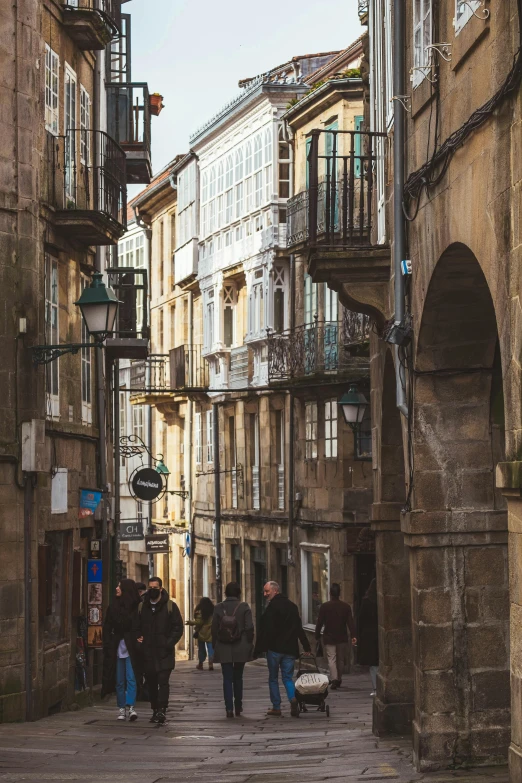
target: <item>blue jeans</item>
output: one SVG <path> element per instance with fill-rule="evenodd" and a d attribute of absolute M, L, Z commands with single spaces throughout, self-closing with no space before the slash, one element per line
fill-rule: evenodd
<path fill-rule="evenodd" d="M 243 675 L 245 663 L 222 663 L 221 666 L 223 678 L 223 688 L 226 711 L 231 712 L 235 709 L 242 709 L 243 687 Z"/>
<path fill-rule="evenodd" d="M 293 678 L 295 658 L 291 656 L 274 652 L 269 650 L 267 653 L 267 660 L 269 675 L 269 684 L 270 698 L 274 709 L 281 709 L 281 697 L 278 679 L 280 668 L 283 682 L 289 701 L 295 697 L 295 688 Z"/>
<path fill-rule="evenodd" d="M 126 706 L 134 706 L 136 702 L 137 690 L 137 685 L 130 657 L 125 658 L 117 658 L 116 679 L 116 684 L 117 704 L 120 709 Z"/>
<path fill-rule="evenodd" d="M 208 651 L 209 662 L 212 662 L 214 651 L 213 646 L 211 642 L 204 642 L 198 639 L 198 658 L 199 664 L 203 664 L 207 657 L 207 653 Z"/>

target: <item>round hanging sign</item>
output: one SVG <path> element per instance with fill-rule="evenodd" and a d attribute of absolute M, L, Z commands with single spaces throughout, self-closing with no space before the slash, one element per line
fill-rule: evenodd
<path fill-rule="evenodd" d="M 135 472 L 131 479 L 131 490 L 134 496 L 140 500 L 147 501 L 154 501 L 164 490 L 162 476 L 155 470 L 149 467 L 145 467 Z"/>

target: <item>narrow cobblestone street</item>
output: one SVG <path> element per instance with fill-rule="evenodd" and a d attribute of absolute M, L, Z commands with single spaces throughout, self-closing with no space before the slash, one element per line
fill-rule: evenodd
<path fill-rule="evenodd" d="M 288 783 L 324 781 L 369 781 L 396 780 L 406 783 L 419 781 L 475 783 L 507 783 L 506 769 L 450 772 L 428 775 L 416 774 L 411 764 L 411 742 L 408 737 L 379 741 L 371 733 L 370 681 L 367 675 L 345 676 L 342 689 L 329 695 L 331 716 L 312 712 L 292 720 L 287 707 L 281 719 L 263 715 L 269 705 L 265 667 L 261 662 L 247 666 L 244 717 L 232 721 L 225 718 L 221 694 L 221 676 L 219 667 L 212 673 L 195 671 L 193 663 L 180 662 L 174 674 L 168 724 L 161 728 L 148 723 L 150 712 L 146 705 L 139 705 L 139 720 L 134 724 L 115 721 L 116 708 L 113 702 L 74 712 L 64 712 L 31 724 L 8 724 L 0 727 L 0 781 L 11 783 L 19 781 L 110 781 L 114 783 L 182 783 L 194 780 L 224 783 Z"/>

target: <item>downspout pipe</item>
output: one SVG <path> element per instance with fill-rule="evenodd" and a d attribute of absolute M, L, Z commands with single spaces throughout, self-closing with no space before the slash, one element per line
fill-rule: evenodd
<path fill-rule="evenodd" d="M 212 405 L 213 417 L 213 435 L 214 479 L 214 498 L 215 510 L 214 533 L 214 542 L 216 566 L 216 596 L 217 602 L 222 602 L 222 570 L 221 547 L 221 507 L 220 484 L 220 463 L 219 440 L 219 404 L 213 401 Z"/>
<path fill-rule="evenodd" d="M 289 466 L 288 489 L 288 520 L 287 561 L 289 566 L 295 565 L 293 544 L 294 534 L 295 485 L 295 450 L 294 446 L 295 436 L 294 403 L 294 395 L 292 389 L 289 392 Z M 289 325 L 292 334 L 295 328 L 295 298 L 296 284 L 295 277 L 296 273 L 295 266 L 295 254 L 290 254 L 290 290 Z"/>
<path fill-rule="evenodd" d="M 193 445 L 193 417 L 194 403 L 192 399 L 188 397 L 187 402 L 187 422 L 185 438 L 188 454 L 188 468 L 185 472 L 188 480 L 188 506 L 190 553 L 188 563 L 188 603 L 189 617 L 194 618 L 194 598 L 193 577 L 194 555 L 192 548 L 194 539 L 195 541 L 194 530 L 195 519 L 192 512 L 193 504 L 193 473 L 192 469 Z M 189 294 L 189 355 L 193 358 L 193 347 L 194 343 L 193 326 L 194 320 L 193 309 L 193 294 L 192 290 Z M 191 661 L 194 657 L 194 641 L 191 634 L 189 637 L 189 658 Z"/>
<path fill-rule="evenodd" d="M 404 279 L 401 269 L 401 263 L 405 258 L 406 239 L 405 234 L 405 222 L 403 212 L 404 176 L 405 162 L 405 112 L 400 101 L 394 100 L 394 136 L 393 147 L 394 169 L 394 197 L 393 201 L 394 245 L 393 255 L 394 273 L 395 324 L 401 323 L 405 314 L 405 290 Z M 404 0 L 394 0 L 393 80 L 395 96 L 404 95 L 405 91 L 404 81 L 405 63 L 405 17 Z M 396 406 L 405 417 L 409 415 L 401 365 L 398 353 L 398 346 L 395 347 L 396 395 Z"/>

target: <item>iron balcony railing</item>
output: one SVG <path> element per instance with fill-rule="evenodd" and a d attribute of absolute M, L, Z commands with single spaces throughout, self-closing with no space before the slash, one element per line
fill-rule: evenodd
<path fill-rule="evenodd" d="M 148 83 L 113 82 L 106 85 L 108 101 L 108 131 L 118 142 L 127 153 L 146 151 L 150 156 L 151 136 L 151 119 Z"/>
<path fill-rule="evenodd" d="M 168 355 L 160 354 L 152 354 L 146 360 L 136 361 L 132 362 L 130 369 L 130 386 L 131 390 L 151 393 L 155 391 L 165 391 L 168 387 Z"/>
<path fill-rule="evenodd" d="M 369 339 L 370 320 L 368 316 L 345 310 L 341 322 L 316 321 L 310 324 L 306 324 L 278 333 L 268 331 L 268 382 L 302 378 L 320 373 L 331 373 L 348 369 L 352 360 L 349 352 L 345 350 L 364 343 Z"/>
<path fill-rule="evenodd" d="M 115 336 L 123 338 L 135 338 L 148 339 L 150 335 L 148 311 L 148 277 L 147 270 L 141 268 L 137 269 L 129 267 L 112 267 L 107 269 L 108 281 L 109 285 L 115 292 L 120 302 L 118 310 L 115 332 Z"/>
<path fill-rule="evenodd" d="M 209 385 L 209 367 L 207 361 L 202 357 L 202 345 L 182 345 L 175 348 L 170 351 L 170 388 L 173 390 L 182 390 L 187 388 L 206 389 Z"/>
<path fill-rule="evenodd" d="M 370 245 L 372 240 L 372 202 L 374 194 L 374 169 L 377 159 L 374 148 L 376 138 L 385 134 L 360 131 L 312 130 L 307 158 L 308 188 L 290 199 L 287 204 L 288 235 L 287 247 L 291 248 L 303 243 L 311 247 L 319 245 L 330 247 L 361 245 Z"/>
<path fill-rule="evenodd" d="M 120 2 L 116 0 L 65 0 L 63 4 L 65 12 L 85 11 L 90 12 L 101 17 L 108 27 L 113 37 L 120 34 L 121 16 Z"/>
<path fill-rule="evenodd" d="M 368 16 L 368 7 L 369 5 L 368 0 L 358 0 L 358 12 L 359 18 L 363 24 L 366 24 Z"/>
<path fill-rule="evenodd" d="M 44 179 L 44 198 L 48 204 L 57 210 L 73 211 L 77 210 L 101 213 L 122 227 L 126 229 L 127 201 L 126 174 L 126 158 L 125 153 L 112 137 L 102 131 L 83 129 L 68 129 L 64 136 L 57 136 L 47 133 L 46 168 Z"/>

